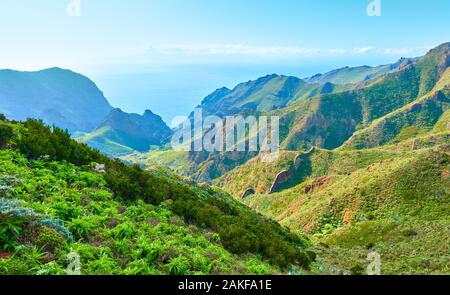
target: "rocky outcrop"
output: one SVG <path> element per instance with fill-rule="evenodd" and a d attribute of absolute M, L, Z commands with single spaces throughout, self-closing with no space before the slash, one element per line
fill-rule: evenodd
<path fill-rule="evenodd" d="M 281 172 L 276 176 L 274 181 L 268 193 L 271 194 L 278 191 L 283 184 L 287 182 L 290 178 L 291 174 L 289 170 L 285 170 Z"/>
<path fill-rule="evenodd" d="M 303 163 L 308 160 L 309 157 L 314 153 L 315 149 L 315 147 L 313 147 L 305 153 L 299 154 L 294 158 L 293 165 L 287 170 L 282 171 L 276 176 L 274 181 L 271 187 L 268 192 L 268 194 L 271 194 L 279 191 L 283 189 L 286 184 L 287 183 L 292 180 L 292 178 L 296 175 L 298 175 L 299 171 L 301 168 Z"/>
<path fill-rule="evenodd" d="M 244 199 L 251 195 L 254 195 L 255 194 L 255 190 L 252 188 L 248 188 L 243 194 L 241 198 L 242 199 Z"/>

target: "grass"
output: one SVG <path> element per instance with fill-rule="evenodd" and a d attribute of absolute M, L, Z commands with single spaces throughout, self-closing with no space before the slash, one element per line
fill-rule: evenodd
<path fill-rule="evenodd" d="M 134 153 L 121 157 L 124 161 L 137 164 L 147 168 L 157 167 L 160 166 L 168 168 L 181 175 L 187 175 L 195 170 L 196 164 L 188 159 L 188 153 L 184 151 L 166 150 L 153 150 L 146 153 L 132 152 Z"/>
<path fill-rule="evenodd" d="M 131 154 L 134 150 L 130 147 L 119 143 L 112 139 L 118 136 L 112 128 L 108 127 L 103 127 L 93 132 L 77 138 L 78 141 L 85 143 L 94 148 L 101 151 L 105 154 L 111 156 L 121 156 Z"/>

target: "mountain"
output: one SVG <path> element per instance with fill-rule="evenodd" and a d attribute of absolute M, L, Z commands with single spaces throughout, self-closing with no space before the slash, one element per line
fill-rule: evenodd
<path fill-rule="evenodd" d="M 329 93 L 352 88 L 352 85 L 335 85 L 331 83 L 319 84 L 321 83 L 310 84 L 296 77 L 272 74 L 265 76 L 253 81 L 249 81 L 238 85 L 233 89 L 221 88 L 215 91 L 204 99 L 200 105 L 205 115 L 216 115 L 220 117 L 224 117 L 228 115 L 235 115 L 239 113 L 256 113 L 266 112 L 284 107 L 289 105 L 296 101 L 324 93 Z"/>
<path fill-rule="evenodd" d="M 0 113 L 5 114 L 8 118 L 16 120 L 24 120 L 28 118 L 39 118 L 48 124 L 66 128 L 71 132 L 79 131 L 88 132 L 96 128 L 102 121 L 112 108 L 102 93 L 93 82 L 83 75 L 59 68 L 52 68 L 34 72 L 22 72 L 10 70 L 0 70 Z"/>
<path fill-rule="evenodd" d="M 366 66 L 356 67 L 346 67 L 339 69 L 333 70 L 324 74 L 318 74 L 308 78 L 302 79 L 292 76 L 288 76 L 273 74 L 262 77 L 255 80 L 242 83 L 231 89 L 225 87 L 218 89 L 202 100 L 200 106 L 205 114 L 210 115 L 216 115 L 220 117 L 246 112 L 266 112 L 286 107 L 298 101 L 310 98 L 318 95 L 332 93 L 341 92 L 354 89 L 360 83 L 371 80 L 388 73 L 395 72 L 416 60 L 415 58 L 403 58 L 392 64 L 383 65 L 375 67 Z"/>
<path fill-rule="evenodd" d="M 395 72 L 386 74 L 369 81 L 365 81 L 356 88 L 348 91 L 319 95 L 307 101 L 302 101 L 283 109 L 275 111 L 271 114 L 280 116 L 280 120 L 285 127 L 290 126 L 281 133 L 285 134 L 282 143 L 283 148 L 292 150 L 301 149 L 306 149 L 312 146 L 316 146 L 331 149 L 339 147 L 346 141 L 358 130 L 368 127 L 376 120 L 405 106 L 426 95 L 434 96 L 433 90 L 446 71 L 450 64 L 450 43 L 445 43 L 430 51 L 424 56 L 406 64 Z M 446 100 L 441 96 L 446 92 L 441 92 L 438 100 L 443 100 L 436 109 L 437 113 L 433 115 L 435 119 L 430 119 L 429 124 L 438 119 L 439 113 L 443 113 L 447 106 Z M 402 129 L 398 127 L 394 132 L 393 136 Z M 442 87 L 448 87 L 444 78 Z"/>
<path fill-rule="evenodd" d="M 72 136 L 110 156 L 118 156 L 132 153 L 134 151 L 148 151 L 151 145 L 161 145 L 162 141 L 171 135 L 171 131 L 161 118 L 148 110 L 142 115 L 125 113 L 119 109 L 114 109 L 94 83 L 88 78 L 80 74 L 71 71 L 58 68 L 52 68 L 35 72 L 22 72 L 10 70 L 0 70 L 0 113 L 5 114 L 8 118 L 21 121 L 31 118 L 41 119 L 47 124 L 57 126 L 68 130 Z"/>
<path fill-rule="evenodd" d="M 423 134 L 434 128 L 439 121 L 442 130 L 445 126 L 444 117 L 448 109 L 448 69 L 450 62 L 449 43 L 445 43 L 429 51 L 424 57 L 403 59 L 388 67 L 389 72 L 379 75 L 373 75 L 371 79 L 354 84 L 337 85 L 330 82 L 311 84 L 297 78 L 273 75 L 266 76 L 256 80 L 240 84 L 233 89 L 222 88 L 205 98 L 200 106 L 206 114 L 222 116 L 236 114 L 257 114 L 269 116 L 278 116 L 280 120 L 280 130 L 281 150 L 305 151 L 313 147 L 335 149 L 340 147 L 361 148 L 373 147 Z M 176 169 L 198 181 L 210 181 L 243 164 L 254 157 L 257 153 L 235 153 L 231 152 L 175 154 L 168 151 L 159 153 L 158 163 L 164 163 L 171 167 L 176 162 Z M 154 157 L 142 155 L 132 155 L 126 160 L 144 165 L 151 165 L 156 162 Z M 288 84 L 292 86 L 291 91 L 279 91 Z M 181 168 L 180 163 L 184 165 L 187 169 Z M 343 74 L 342 69 L 335 72 Z M 258 102 L 251 105 L 250 101 Z M 168 157 L 163 157 L 166 152 Z"/>
<path fill-rule="evenodd" d="M 304 80 L 293 77 L 271 75 L 237 85 L 234 89 L 221 88 L 204 99 L 201 105 L 206 115 L 264 115 L 280 117 L 281 152 L 278 161 L 264 162 L 259 152 L 196 152 L 176 151 L 166 147 L 143 153 L 151 140 L 165 142 L 158 134 L 171 131 L 161 126 L 160 133 L 145 127 L 161 124 L 161 119 L 149 111 L 142 116 L 114 109 L 84 141 L 123 156 L 126 163 L 103 156 L 86 146 L 73 140 L 59 128 L 48 128 L 37 121 L 13 122 L 0 117 L 0 192 L 8 198 L 0 199 L 0 212 L 19 212 L 7 224 L 15 227 L 0 239 L 8 258 L 5 263 L 0 255 L 0 273 L 34 271 L 56 273 L 62 269 L 60 252 L 50 248 L 77 249 L 81 254 L 86 273 L 162 273 L 185 274 L 240 273 L 286 273 L 288 269 L 311 274 L 366 274 L 368 255 L 379 254 L 382 260 L 381 274 L 448 274 L 448 229 L 450 222 L 449 142 L 450 136 L 450 43 L 444 43 L 418 58 L 402 59 L 392 66 L 345 68 Z M 43 247 L 49 247 L 46 251 L 57 257 L 51 267 L 32 259 Z M 14 255 L 10 251 L 18 245 L 22 250 Z M 31 223 L 24 211 L 37 218 Z M 246 133 L 255 137 L 257 129 Z M 190 178 L 177 176 L 173 170 Z M 142 147 L 142 152 L 129 152 Z"/>
<path fill-rule="evenodd" d="M 171 130 L 158 115 L 153 114 L 150 110 L 146 110 L 143 115 L 125 113 L 121 109 L 117 108 L 110 112 L 96 130 L 89 133 L 78 138 L 79 141 L 87 144 L 109 155 L 116 156 L 132 153 L 134 150 L 143 152 L 148 151 L 152 145 L 158 146 L 171 135 Z"/>
<path fill-rule="evenodd" d="M 333 70 L 323 74 L 317 74 L 311 77 L 303 79 L 309 83 L 320 83 L 347 84 L 351 84 L 360 83 L 366 81 L 371 80 L 380 76 L 388 73 L 393 72 L 404 66 L 405 64 L 413 62 L 415 60 L 412 58 L 402 58 L 395 63 L 373 67 L 365 65 L 366 66 L 352 67 L 345 67 L 338 69 Z"/>
<path fill-rule="evenodd" d="M 449 183 L 450 95 L 450 43 L 445 43 L 430 51 L 423 57 L 407 61 L 397 70 L 360 83 L 356 89 L 339 93 L 320 95 L 268 113 L 281 115 L 283 142 L 279 160 L 272 163 L 264 163 L 258 155 L 214 179 L 213 184 L 219 186 L 250 207 L 295 231 L 308 233 L 314 240 L 318 254 L 319 272 L 327 274 L 365 273 L 367 252 L 375 252 L 383 257 L 382 274 L 439 274 L 448 273 L 446 232 L 450 223 L 449 214 L 450 188 Z"/>

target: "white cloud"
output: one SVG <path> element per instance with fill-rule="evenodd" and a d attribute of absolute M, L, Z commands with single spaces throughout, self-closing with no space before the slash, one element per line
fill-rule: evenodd
<path fill-rule="evenodd" d="M 330 49 L 329 52 L 333 54 L 346 54 L 350 51 L 348 49 L 342 48 L 333 48 L 335 49 Z"/>
<path fill-rule="evenodd" d="M 320 53 L 320 49 L 289 46 L 257 46 L 237 44 L 195 44 L 191 45 L 187 44 L 171 44 L 167 45 L 150 46 L 148 50 L 166 54 L 180 54 L 213 55 L 311 55 Z"/>
<path fill-rule="evenodd" d="M 370 46 L 365 46 L 367 47 L 356 48 L 355 50 L 357 53 L 364 54 L 369 52 L 375 49 L 374 47 Z"/>
<path fill-rule="evenodd" d="M 411 50 L 408 48 L 389 48 L 382 50 L 382 53 L 389 55 L 405 55 L 409 54 Z"/>
<path fill-rule="evenodd" d="M 239 44 L 171 44 L 151 45 L 146 44 L 124 49 L 114 52 L 110 52 L 110 55 L 133 58 L 139 58 L 163 60 L 166 58 L 180 57 L 186 59 L 214 57 L 233 57 L 280 58 L 319 57 L 340 55 L 350 56 L 366 54 L 407 56 L 416 56 L 423 55 L 430 48 L 426 47 L 384 48 L 379 48 L 372 46 L 367 46 L 348 48 L 336 48 L 322 49 L 310 47 L 286 46 L 263 46 Z"/>

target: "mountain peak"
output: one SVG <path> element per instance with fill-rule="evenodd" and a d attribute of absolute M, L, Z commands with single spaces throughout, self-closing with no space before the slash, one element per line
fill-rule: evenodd
<path fill-rule="evenodd" d="M 144 115 L 144 117 L 149 116 L 155 116 L 155 115 L 151 110 L 147 109 L 144 111 L 143 117 Z"/>

